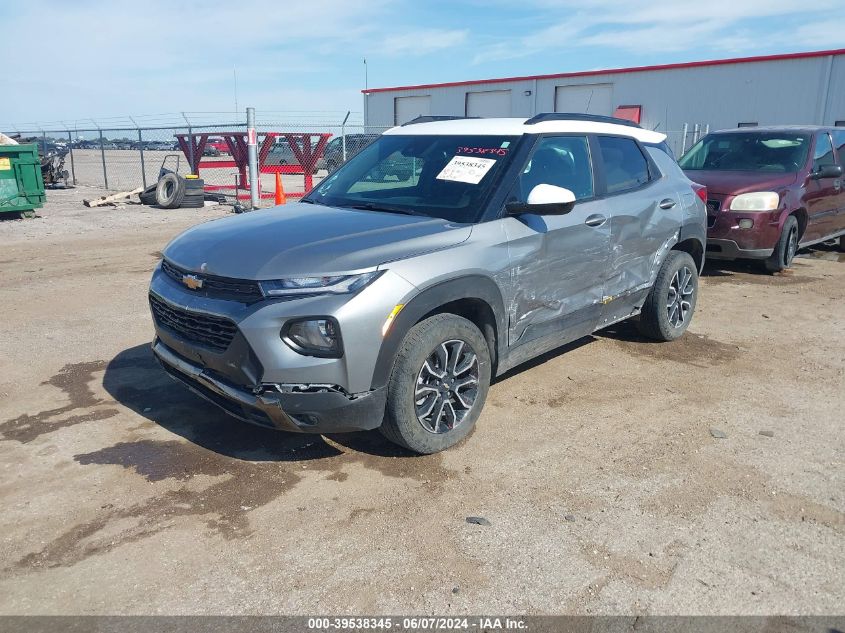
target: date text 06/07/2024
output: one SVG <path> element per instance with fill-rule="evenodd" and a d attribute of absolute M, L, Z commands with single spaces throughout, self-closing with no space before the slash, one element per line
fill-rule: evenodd
<path fill-rule="evenodd" d="M 309 630 L 318 631 L 341 630 L 388 630 L 411 631 L 464 630 L 490 631 L 495 630 L 525 630 L 527 626 L 526 622 L 520 618 L 498 617 L 432 617 L 405 617 L 401 619 L 388 617 L 319 617 L 309 618 L 307 625 Z"/>

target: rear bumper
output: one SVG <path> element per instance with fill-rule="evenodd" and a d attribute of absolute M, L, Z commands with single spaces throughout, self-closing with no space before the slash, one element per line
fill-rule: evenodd
<path fill-rule="evenodd" d="M 272 385 L 264 385 L 260 392 L 255 393 L 227 383 L 203 368 L 190 362 L 177 354 L 164 344 L 159 338 L 152 343 L 152 351 L 167 373 L 201 397 L 219 407 L 234 417 L 256 425 L 294 432 L 327 433 L 367 430 L 376 428 L 382 424 L 386 401 L 386 387 L 361 394 L 350 395 L 339 391 L 323 390 L 310 392 L 283 393 L 274 389 Z"/>
<path fill-rule="evenodd" d="M 708 239 L 707 244 L 706 255 L 707 259 L 735 259 L 739 258 L 758 259 L 765 259 L 771 256 L 773 252 L 774 248 L 752 249 L 745 249 L 738 245 L 736 241 L 727 239 Z"/>

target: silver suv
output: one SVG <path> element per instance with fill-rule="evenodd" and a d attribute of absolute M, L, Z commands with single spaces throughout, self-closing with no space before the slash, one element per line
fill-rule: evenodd
<path fill-rule="evenodd" d="M 168 373 L 242 421 L 289 431 L 324 433 L 378 428 L 392 441 L 418 453 L 439 452 L 466 437 L 481 413 L 491 378 L 545 352 L 635 315 L 645 336 L 666 342 L 684 333 L 693 315 L 706 240 L 705 191 L 686 178 L 665 146 L 665 136 L 616 119 L 556 113 L 530 118 L 421 120 L 387 131 L 297 203 L 206 223 L 188 229 L 170 243 L 152 277 L 149 298 L 156 329 L 153 351 Z"/>

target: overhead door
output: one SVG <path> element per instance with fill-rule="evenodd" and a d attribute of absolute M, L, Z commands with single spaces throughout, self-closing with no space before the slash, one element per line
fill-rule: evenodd
<path fill-rule="evenodd" d="M 494 91 L 470 92 L 466 93 L 465 112 L 466 116 L 477 117 L 507 117 L 511 115 L 511 90 L 496 90 Z"/>
<path fill-rule="evenodd" d="M 555 112 L 585 113 L 610 116 L 613 111 L 612 104 L 612 84 L 586 84 L 588 85 L 557 86 L 555 92 Z"/>
<path fill-rule="evenodd" d="M 396 97 L 394 101 L 394 121 L 395 125 L 401 125 L 420 116 L 425 116 L 430 115 L 430 106 L 431 96 L 408 96 L 406 97 Z"/>

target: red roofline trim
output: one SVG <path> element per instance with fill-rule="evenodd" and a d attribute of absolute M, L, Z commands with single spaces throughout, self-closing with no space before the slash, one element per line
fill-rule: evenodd
<path fill-rule="evenodd" d="M 833 50 L 816 51 L 725 59 L 688 62 L 646 66 L 538 75 L 519 76 L 489 79 L 450 82 L 367 89 L 360 91 L 365 94 L 393 91 L 401 91 L 434 88 L 491 84 L 518 81 L 579 77 L 629 73 L 660 70 L 665 70 L 689 68 L 769 61 L 810 58 L 832 56 L 845 54 L 845 49 L 831 49 Z"/>

